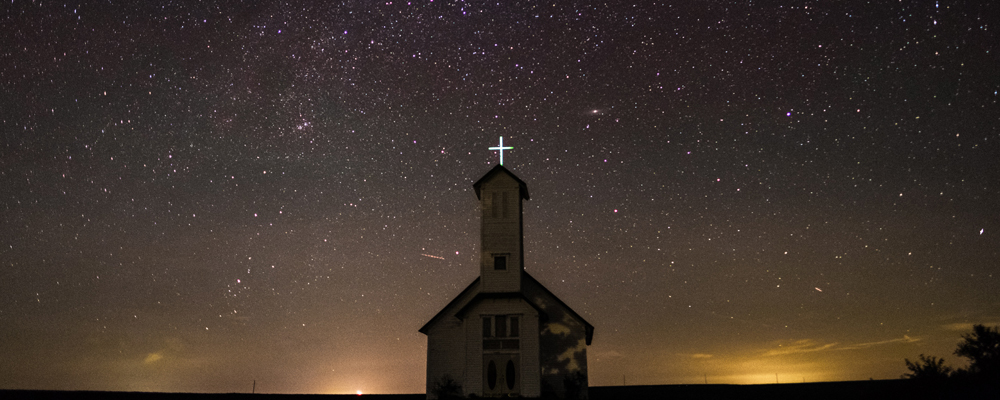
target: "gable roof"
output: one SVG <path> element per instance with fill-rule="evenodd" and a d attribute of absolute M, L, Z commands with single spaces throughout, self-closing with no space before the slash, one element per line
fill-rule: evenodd
<path fill-rule="evenodd" d="M 455 313 L 455 316 L 460 319 L 464 319 L 464 315 L 474 306 L 483 300 L 490 299 L 522 299 L 539 313 L 541 319 L 547 319 L 547 313 L 541 308 L 521 292 L 480 292 Z"/>
<path fill-rule="evenodd" d="M 553 299 L 567 311 L 572 316 L 584 324 L 586 335 L 586 344 L 591 345 L 594 329 L 594 327 L 566 304 L 557 296 L 550 291 L 542 284 L 529 274 L 527 272 L 523 272 L 522 279 L 527 279 L 538 285 L 539 288 Z"/>
<path fill-rule="evenodd" d="M 513 178 L 520 186 L 520 197 L 526 200 L 530 200 L 530 199 L 526 183 L 519 178 L 500 164 L 498 164 L 473 184 L 473 185 L 477 198 L 481 199 L 480 188 L 483 182 L 498 174 L 505 174 Z"/>
<path fill-rule="evenodd" d="M 542 318 L 548 317 L 541 307 L 533 301 L 525 296 L 522 292 L 490 293 L 479 292 L 452 314 L 457 318 L 462 319 L 465 312 L 476 304 L 486 299 L 501 298 L 518 298 L 523 299 L 529 305 L 537 310 Z M 591 344 L 594 330 L 594 327 L 532 276 L 526 272 L 522 271 L 522 280 L 526 280 L 536 285 L 542 292 L 550 297 L 573 317 L 581 322 L 584 326 L 587 346 Z M 449 314 L 448 311 L 452 310 L 462 299 L 467 298 L 467 294 L 479 287 L 478 284 L 481 278 L 477 278 L 469 285 L 463 291 L 444 307 L 423 326 L 419 330 L 420 333 L 428 334 L 430 326 Z"/>
<path fill-rule="evenodd" d="M 446 315 L 446 312 L 459 302 L 460 300 L 464 298 L 466 294 L 472 291 L 475 286 L 479 283 L 481 278 L 477 277 L 474 281 L 470 283 L 467 287 L 436 314 L 418 330 L 421 333 L 427 334 L 430 326 L 438 320 Z"/>

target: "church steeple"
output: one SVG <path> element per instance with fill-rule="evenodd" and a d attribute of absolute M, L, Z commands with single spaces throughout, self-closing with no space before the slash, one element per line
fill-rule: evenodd
<path fill-rule="evenodd" d="M 460 386 L 456 395 L 481 398 L 496 397 L 516 397 L 566 399 L 586 399 L 588 388 L 586 346 L 591 344 L 594 328 L 524 269 L 523 225 L 522 220 L 523 200 L 529 200 L 527 185 L 502 165 L 496 165 L 473 185 L 480 203 L 481 217 L 480 275 L 419 330 L 427 336 L 427 398 L 436 399 L 441 382 L 454 382 Z"/>
<path fill-rule="evenodd" d="M 481 206 L 481 280 L 483 292 L 519 292 L 521 288 L 521 276 L 523 269 L 523 240 L 522 199 L 529 200 L 527 185 L 502 165 L 497 165 L 481 178 L 473 185 Z"/>

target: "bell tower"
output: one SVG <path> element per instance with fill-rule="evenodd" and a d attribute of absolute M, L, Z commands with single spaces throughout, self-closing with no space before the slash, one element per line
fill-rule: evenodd
<path fill-rule="evenodd" d="M 476 182 L 473 186 L 480 202 L 481 214 L 481 279 L 483 292 L 502 293 L 519 292 L 521 288 L 521 277 L 523 269 L 523 239 L 522 200 L 529 200 L 527 185 L 502 165 L 497 165 Z"/>

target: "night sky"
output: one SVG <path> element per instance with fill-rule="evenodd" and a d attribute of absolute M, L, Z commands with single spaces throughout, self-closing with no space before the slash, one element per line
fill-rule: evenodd
<path fill-rule="evenodd" d="M 596 327 L 589 351 L 590 385 L 794 382 L 898 378 L 919 354 L 937 355 L 953 366 L 965 365 L 951 352 L 972 324 L 1000 325 L 1000 60 L 996 2 L 874 1 L 745 2 L 689 1 L 631 6 L 611 2 L 347 1 L 342 4 L 98 1 L 81 4 L 13 0 L 0 7 L 0 389 L 247 392 L 287 393 L 423 393 L 427 338 L 416 331 L 478 275 L 479 215 L 472 184 L 499 161 L 492 147 L 505 140 L 504 165 L 527 183 L 531 197 L 524 209 L 525 269 Z"/>

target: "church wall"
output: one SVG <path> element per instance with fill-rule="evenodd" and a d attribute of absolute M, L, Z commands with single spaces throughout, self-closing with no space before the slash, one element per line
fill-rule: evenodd
<path fill-rule="evenodd" d="M 481 332 L 482 328 L 479 308 L 478 306 L 468 312 L 464 321 L 464 341 L 466 345 L 467 351 L 464 355 L 463 365 L 465 369 L 465 376 L 464 393 L 468 396 L 472 394 L 482 395 L 483 376 L 482 365 L 482 336 Z"/>
<path fill-rule="evenodd" d="M 445 317 L 433 326 L 428 333 L 427 376 L 427 394 L 429 399 L 437 398 L 433 395 L 435 385 L 442 382 L 446 375 L 461 385 L 465 380 L 465 360 L 466 356 L 464 347 L 455 345 L 463 343 L 465 338 L 463 322 L 455 317 Z"/>
<path fill-rule="evenodd" d="M 473 298 L 479 290 L 479 283 L 474 283 L 442 310 L 443 316 L 428 327 L 428 333 L 426 392 L 429 399 L 434 399 L 433 392 L 436 383 L 440 382 L 445 375 L 451 376 L 465 391 L 466 355 L 467 349 L 464 345 L 466 336 L 464 322 L 453 315 Z"/>
<path fill-rule="evenodd" d="M 564 319 L 560 321 L 554 321 L 543 324 L 540 335 L 540 345 L 542 349 L 540 356 L 542 384 L 546 391 L 551 391 L 551 397 L 570 399 L 587 399 L 588 395 L 587 346 L 584 326 L 568 314 L 564 314 Z"/>
<path fill-rule="evenodd" d="M 548 316 L 547 320 L 542 322 L 539 337 L 542 394 L 548 398 L 584 399 L 588 398 L 588 377 L 586 351 L 586 329 L 583 322 L 578 319 L 561 304 L 544 290 L 533 285 L 525 285 L 524 294 L 543 310 Z"/>
<path fill-rule="evenodd" d="M 522 354 L 525 376 L 522 381 L 526 389 L 524 392 L 528 396 L 539 396 L 541 395 L 539 338 L 537 333 L 539 332 L 539 319 L 537 311 L 532 308 L 528 310 L 532 318 L 528 318 L 527 313 L 523 327 L 524 333 L 522 340 Z"/>
<path fill-rule="evenodd" d="M 467 312 L 464 324 L 468 351 L 466 355 L 466 382 L 469 389 L 465 390 L 466 396 L 473 393 L 479 396 L 483 396 L 483 351 L 482 322 L 481 315 L 505 315 L 520 314 L 520 352 L 521 366 L 520 383 L 521 395 L 525 397 L 537 397 L 541 395 L 539 375 L 540 377 L 538 337 L 539 324 L 537 311 L 521 299 L 486 299 Z"/>

